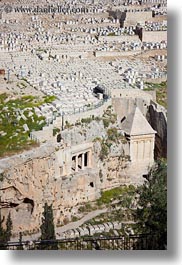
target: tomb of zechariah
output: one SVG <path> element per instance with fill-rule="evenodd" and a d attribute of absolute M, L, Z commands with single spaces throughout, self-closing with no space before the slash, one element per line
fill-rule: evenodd
<path fill-rule="evenodd" d="M 149 171 L 154 162 L 155 137 L 160 142 L 160 134 L 157 130 L 160 123 L 165 118 L 161 110 L 154 101 L 154 95 L 135 89 L 135 91 L 123 90 L 121 94 L 115 90 L 108 100 L 96 109 L 89 110 L 86 112 L 74 113 L 57 119 L 42 130 L 31 133 L 31 137 L 39 143 L 38 147 L 32 149 L 0 160 L 0 174 L 1 178 L 0 185 L 1 193 L 2 215 L 7 216 L 10 211 L 13 222 L 13 232 L 25 231 L 34 232 L 39 229 L 42 219 L 43 208 L 45 203 L 52 204 L 53 208 L 55 225 L 59 225 L 63 224 L 65 219 L 70 220 L 77 213 L 79 205 L 95 200 L 100 197 L 101 191 L 113 188 L 122 185 L 139 185 L 143 183 L 144 177 Z M 156 124 L 151 127 L 151 112 L 153 121 L 155 115 L 161 114 L 160 118 Z M 54 129 L 58 129 L 56 134 L 52 134 Z"/>

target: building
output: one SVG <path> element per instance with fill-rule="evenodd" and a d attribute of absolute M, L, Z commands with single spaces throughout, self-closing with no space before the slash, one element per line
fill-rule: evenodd
<path fill-rule="evenodd" d="M 154 161 L 154 153 L 155 137 L 156 131 L 154 131 L 146 119 L 141 112 L 137 106 L 136 109 L 129 114 L 123 121 L 121 124 L 121 127 L 130 143 L 130 157 L 132 164 L 136 164 L 137 162 L 138 166 L 140 163 L 145 164 L 143 165 L 147 167 L 151 166 Z"/>

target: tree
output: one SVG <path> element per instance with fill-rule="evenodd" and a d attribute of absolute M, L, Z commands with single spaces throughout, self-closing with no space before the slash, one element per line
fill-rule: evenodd
<path fill-rule="evenodd" d="M 5 231 L 6 242 L 10 241 L 10 240 L 12 233 L 12 222 L 10 212 L 9 212 L 6 223 L 6 233 Z"/>
<path fill-rule="evenodd" d="M 1 218 L 1 209 L 0 212 L 0 249 L 6 249 L 6 245 L 5 247 L 6 243 L 5 236 L 5 231 L 2 225 L 3 221 L 4 223 L 4 218 L 5 217 Z"/>
<path fill-rule="evenodd" d="M 17 250 L 23 250 L 22 239 L 22 232 L 19 232 L 19 247 L 18 245 Z"/>
<path fill-rule="evenodd" d="M 4 229 L 2 225 L 4 221 L 5 217 L 1 218 L 1 209 L 0 211 L 0 240 L 1 246 L 0 244 L 0 249 L 6 249 L 6 243 L 11 240 L 10 239 L 12 234 L 12 222 L 10 212 L 8 215 L 6 223 L 6 229 Z"/>
<path fill-rule="evenodd" d="M 47 240 L 56 240 L 54 224 L 54 220 L 53 215 L 52 205 L 48 206 L 48 205 L 49 204 L 45 203 L 43 215 L 42 222 L 42 224 L 40 228 L 41 230 L 41 239 L 42 241 Z M 53 244 L 55 245 L 50 245 L 45 247 L 44 249 L 57 249 L 57 245 Z"/>
<path fill-rule="evenodd" d="M 137 220 L 141 221 L 143 233 L 148 233 L 155 234 L 159 237 L 158 243 L 159 249 L 165 249 L 167 245 L 167 164 L 163 160 L 158 161 L 156 166 L 152 169 L 147 177 L 145 182 L 142 186 L 138 188 L 139 197 L 137 213 Z"/>

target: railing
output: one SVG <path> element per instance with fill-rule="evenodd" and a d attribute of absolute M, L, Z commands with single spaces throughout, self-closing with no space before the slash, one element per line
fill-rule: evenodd
<path fill-rule="evenodd" d="M 107 99 L 103 99 L 103 100 L 99 102 L 96 104 L 88 106 L 86 106 L 76 109 L 78 110 L 74 109 L 74 111 L 70 111 L 70 114 L 69 112 L 65 114 L 67 114 L 67 115 L 71 114 L 75 114 L 89 111 L 96 109 L 104 105 L 104 103 L 105 103 L 109 100 Z"/>
<path fill-rule="evenodd" d="M 32 241 L 10 242 L 6 243 L 0 242 L 0 249 L 15 250 L 41 250 L 45 249 L 50 250 L 157 250 L 161 249 L 161 245 L 159 239 L 159 235 L 145 234 L 139 235 L 122 236 L 114 237 L 85 237 L 72 239 L 54 240 Z"/>
<path fill-rule="evenodd" d="M 75 109 L 65 112 L 61 112 L 63 113 L 61 114 L 58 112 L 57 111 L 56 115 L 54 115 L 53 119 L 49 120 L 46 125 L 48 126 L 52 124 L 53 124 L 53 123 L 58 117 L 62 117 L 70 115 L 70 116 L 73 115 L 83 113 L 97 109 L 104 105 L 109 100 L 111 99 L 109 98 L 102 100 L 96 104 L 88 106 L 85 106 Z"/>

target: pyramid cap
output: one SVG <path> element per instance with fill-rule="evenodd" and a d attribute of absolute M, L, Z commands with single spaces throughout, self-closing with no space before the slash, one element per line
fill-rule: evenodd
<path fill-rule="evenodd" d="M 121 125 L 121 129 L 127 134 L 131 136 L 143 135 L 154 134 L 157 132 L 154 130 L 153 129 L 144 116 L 138 107 L 136 107 L 136 109 L 130 113 L 122 123 Z"/>

